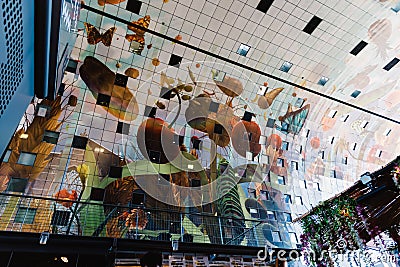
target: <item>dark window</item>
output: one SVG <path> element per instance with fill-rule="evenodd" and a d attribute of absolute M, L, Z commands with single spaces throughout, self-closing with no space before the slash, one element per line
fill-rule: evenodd
<path fill-rule="evenodd" d="M 193 139 L 192 142 L 194 150 L 195 149 L 199 149 L 197 150 L 201 149 L 201 147 L 202 141 L 198 139 Z"/>
<path fill-rule="evenodd" d="M 322 19 L 316 16 L 314 16 L 308 23 L 303 30 L 305 32 L 309 34 L 313 34 L 312 33 L 318 26 L 322 21 Z"/>
<path fill-rule="evenodd" d="M 90 196 L 90 200 L 99 201 L 103 201 L 104 199 L 105 189 L 99 188 L 95 188 L 94 186 L 91 190 Z"/>
<path fill-rule="evenodd" d="M 109 172 L 108 176 L 111 178 L 121 178 L 122 176 L 122 172 L 123 168 L 118 166 L 110 166 Z"/>
<path fill-rule="evenodd" d="M 246 111 L 245 110 L 244 116 L 243 114 L 242 120 L 250 122 L 252 119 L 252 118 L 254 115 L 253 113 Z"/>
<path fill-rule="evenodd" d="M 191 182 L 191 187 L 200 187 L 201 185 L 201 181 L 196 179 L 192 179 Z"/>
<path fill-rule="evenodd" d="M 174 54 L 172 54 L 169 61 L 168 65 L 173 66 L 179 68 L 180 65 L 182 60 L 182 57 Z"/>
<path fill-rule="evenodd" d="M 250 48 L 250 46 L 243 44 L 241 44 L 238 49 L 237 52 L 239 55 L 243 56 L 247 56 L 248 52 Z"/>
<path fill-rule="evenodd" d="M 217 113 L 219 108 L 219 103 L 218 103 L 211 101 L 209 108 L 209 111 L 212 112 Z"/>
<path fill-rule="evenodd" d="M 29 166 L 33 166 L 36 159 L 37 154 L 26 152 L 21 152 L 18 159 L 17 163 L 23 165 Z"/>
<path fill-rule="evenodd" d="M 214 127 L 214 133 L 217 134 L 222 134 L 223 132 L 223 126 L 220 124 L 215 124 Z"/>
<path fill-rule="evenodd" d="M 356 90 L 350 95 L 354 98 L 355 98 L 359 96 L 361 92 L 362 91 Z"/>
<path fill-rule="evenodd" d="M 350 54 L 357 55 L 360 51 L 366 47 L 368 43 L 364 41 L 360 41 L 350 52 Z"/>
<path fill-rule="evenodd" d="M 267 211 L 267 218 L 270 220 L 276 220 L 276 216 L 274 211 Z"/>
<path fill-rule="evenodd" d="M 81 136 L 77 136 L 75 135 L 72 142 L 72 146 L 73 148 L 82 149 L 86 149 L 87 141 L 88 143 L 88 138 L 86 137 Z"/>
<path fill-rule="evenodd" d="M 141 9 L 142 4 L 143 3 L 137 0 L 129 0 L 127 1 L 126 10 L 127 10 L 133 13 L 139 14 Z"/>
<path fill-rule="evenodd" d="M 162 87 L 160 91 L 160 97 L 164 99 L 169 100 L 171 99 L 172 91 L 172 90 L 166 87 Z"/>
<path fill-rule="evenodd" d="M 275 119 L 268 118 L 267 125 L 266 126 L 270 128 L 274 128 L 275 124 Z"/>
<path fill-rule="evenodd" d="M 264 13 L 266 13 L 271 6 L 274 0 L 261 0 L 258 5 L 256 9 Z"/>
<path fill-rule="evenodd" d="M 284 194 L 284 199 L 285 203 L 290 204 L 292 203 L 291 195 L 287 194 Z"/>
<path fill-rule="evenodd" d="M 11 192 L 17 192 L 24 193 L 28 182 L 28 179 L 26 178 L 16 178 L 12 177 L 9 182 L 7 187 L 6 191 Z"/>
<path fill-rule="evenodd" d="M 8 162 L 10 156 L 12 151 L 11 150 L 7 150 L 3 159 L 3 162 Z"/>
<path fill-rule="evenodd" d="M 284 219 L 286 222 L 292 222 L 292 218 L 290 213 L 283 213 Z"/>
<path fill-rule="evenodd" d="M 58 132 L 51 131 L 45 130 L 43 137 L 43 142 L 45 142 L 53 144 L 57 144 L 60 133 Z"/>
<path fill-rule="evenodd" d="M 280 242 L 282 241 L 279 231 L 272 231 L 272 234 L 273 242 Z"/>
<path fill-rule="evenodd" d="M 115 77 L 115 79 L 114 84 L 118 86 L 125 87 L 127 86 L 128 78 L 129 77 L 122 74 L 117 73 Z"/>
<path fill-rule="evenodd" d="M 287 73 L 291 68 L 293 65 L 292 63 L 288 62 L 284 62 L 280 68 L 280 70 Z"/>
<path fill-rule="evenodd" d="M 161 155 L 159 151 L 148 150 L 150 151 L 148 151 L 148 155 L 149 157 L 151 162 L 155 163 L 159 163 L 160 161 L 160 159 Z"/>
<path fill-rule="evenodd" d="M 96 104 L 99 105 L 103 106 L 108 107 L 111 99 L 111 96 L 99 93 L 97 97 Z"/>
<path fill-rule="evenodd" d="M 156 110 L 158 110 L 154 107 L 147 106 L 145 107 L 144 116 L 154 118 L 156 115 Z"/>
<path fill-rule="evenodd" d="M 396 58 L 395 58 L 389 62 L 383 69 L 388 71 L 396 65 L 400 60 L 400 59 Z"/>
<path fill-rule="evenodd" d="M 133 191 L 132 193 L 132 197 L 131 204 L 134 205 L 144 205 L 145 201 L 145 194 L 140 190 L 136 190 L 139 192 Z"/>
<path fill-rule="evenodd" d="M 78 62 L 74 60 L 70 59 L 69 59 L 66 69 L 67 72 L 76 73 Z"/>
<path fill-rule="evenodd" d="M 118 122 L 116 132 L 117 133 L 128 135 L 129 133 L 130 125 L 123 122 Z"/>

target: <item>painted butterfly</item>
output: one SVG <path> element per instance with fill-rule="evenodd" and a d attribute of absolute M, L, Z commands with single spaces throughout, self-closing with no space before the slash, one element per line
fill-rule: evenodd
<path fill-rule="evenodd" d="M 116 27 L 112 27 L 102 34 L 92 25 L 88 23 L 84 23 L 86 29 L 87 35 L 87 39 L 89 44 L 94 45 L 100 42 L 102 42 L 105 46 L 110 47 L 114 32 L 116 31 Z"/>
<path fill-rule="evenodd" d="M 137 28 L 131 25 L 128 25 L 128 29 L 134 32 L 136 34 L 126 34 L 125 38 L 131 43 L 130 48 L 130 50 L 136 53 L 137 54 L 141 54 L 141 53 L 144 48 L 145 40 L 144 38 L 145 30 Z M 136 21 L 133 21 L 132 24 L 137 25 L 143 27 L 147 29 L 149 26 L 150 21 L 150 17 L 151 16 L 147 15 L 145 17 L 141 18 Z"/>

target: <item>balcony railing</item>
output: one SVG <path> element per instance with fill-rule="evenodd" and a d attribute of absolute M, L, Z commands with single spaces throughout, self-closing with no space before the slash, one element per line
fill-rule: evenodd
<path fill-rule="evenodd" d="M 93 236 L 148 240 L 173 241 L 216 244 L 254 246 L 259 247 L 265 245 L 266 240 L 263 233 L 263 221 L 216 216 L 212 214 L 180 212 L 168 210 L 150 209 L 143 206 L 129 206 L 109 205 L 94 201 L 88 202 L 74 201 L 66 199 L 58 199 L 45 197 L 0 193 L 0 231 L 37 232 L 47 232 L 58 234 L 81 236 Z"/>

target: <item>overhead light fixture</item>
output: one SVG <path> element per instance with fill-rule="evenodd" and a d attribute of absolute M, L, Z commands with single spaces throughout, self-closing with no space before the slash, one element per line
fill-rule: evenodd
<path fill-rule="evenodd" d="M 23 139 L 27 139 L 29 135 L 25 133 L 24 133 L 20 135 L 20 138 Z"/>
<path fill-rule="evenodd" d="M 60 258 L 62 262 L 67 263 L 69 262 L 68 257 L 63 256 Z"/>
<path fill-rule="evenodd" d="M 42 232 L 40 236 L 39 243 L 39 244 L 43 245 L 46 245 L 49 238 L 50 234 L 49 232 Z"/>

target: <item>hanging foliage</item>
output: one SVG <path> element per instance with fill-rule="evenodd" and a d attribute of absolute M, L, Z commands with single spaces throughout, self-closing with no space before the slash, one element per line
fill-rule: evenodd
<path fill-rule="evenodd" d="M 301 219 L 301 224 L 303 231 L 301 238 L 302 245 L 305 257 L 309 265 L 321 267 L 324 266 L 334 266 L 334 262 L 329 252 L 335 250 L 339 253 L 356 250 L 363 246 L 356 232 L 353 227 L 355 223 L 360 221 L 356 211 L 356 203 L 354 199 L 341 197 L 326 201 L 317 206 L 310 215 Z"/>

